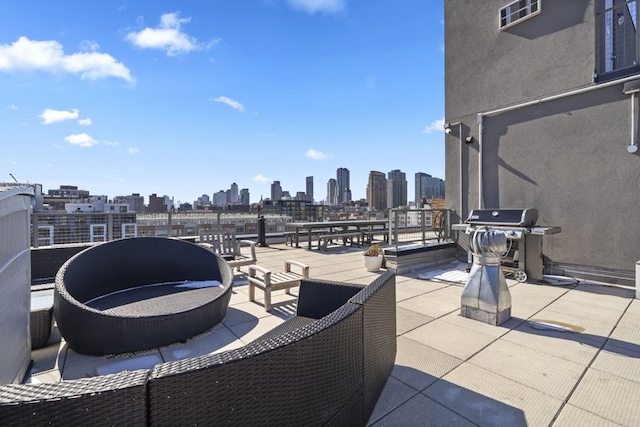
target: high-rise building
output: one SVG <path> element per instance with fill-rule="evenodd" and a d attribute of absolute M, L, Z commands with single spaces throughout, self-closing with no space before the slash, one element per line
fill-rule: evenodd
<path fill-rule="evenodd" d="M 335 205 L 338 203 L 337 188 L 337 181 L 332 178 L 328 180 L 327 187 L 327 195 L 326 204 L 331 205 Z"/>
<path fill-rule="evenodd" d="M 213 205 L 219 207 L 223 207 L 227 205 L 229 196 L 229 191 L 221 190 L 216 193 L 213 194 Z"/>
<path fill-rule="evenodd" d="M 433 177 L 429 174 L 419 172 L 415 174 L 415 200 L 416 206 L 421 207 L 424 199 L 441 198 L 445 198 L 445 182 L 441 179 Z"/>
<path fill-rule="evenodd" d="M 238 202 L 242 205 L 250 205 L 250 197 L 249 190 L 245 188 L 246 189 L 241 189 L 239 195 L 239 200 Z"/>
<path fill-rule="evenodd" d="M 337 168 L 337 191 L 338 203 L 345 203 L 351 201 L 350 180 L 350 171 L 346 168 Z"/>
<path fill-rule="evenodd" d="M 384 173 L 377 171 L 370 171 L 367 186 L 367 202 L 370 208 L 380 211 L 387 209 L 387 181 Z"/>
<path fill-rule="evenodd" d="M 387 208 L 394 208 L 407 205 L 407 187 L 406 174 L 398 169 L 387 172 Z"/>
<path fill-rule="evenodd" d="M 422 172 L 417 172 L 415 175 L 415 194 L 414 201 L 417 208 L 423 207 L 423 201 L 428 198 L 429 198 L 428 193 L 429 180 L 431 177 L 430 175 Z"/>
<path fill-rule="evenodd" d="M 312 203 L 313 203 L 314 199 L 313 176 L 309 176 L 307 177 L 306 178 L 306 192 L 307 200 Z"/>
<path fill-rule="evenodd" d="M 231 184 L 230 191 L 230 203 L 233 204 L 237 203 L 238 201 L 238 186 L 235 182 Z"/>
<path fill-rule="evenodd" d="M 271 200 L 273 201 L 277 201 L 281 199 L 282 197 L 282 188 L 280 184 L 280 181 L 274 181 L 271 185 Z"/>

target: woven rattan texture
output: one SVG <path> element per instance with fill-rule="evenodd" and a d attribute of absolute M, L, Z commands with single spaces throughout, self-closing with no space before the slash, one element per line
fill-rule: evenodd
<path fill-rule="evenodd" d="M 93 247 L 73 257 L 60 268 L 56 277 L 56 287 L 54 297 L 54 311 L 59 330 L 70 348 L 82 353 L 99 355 L 132 352 L 166 345 L 189 338 L 210 329 L 224 318 L 231 294 L 233 276 L 230 268 L 222 258 L 194 244 L 174 239 L 152 238 L 135 238 L 114 241 Z M 223 288 L 203 288 L 174 295 L 174 300 L 164 299 L 165 306 L 158 307 L 161 302 L 132 304 L 120 309 L 98 310 L 87 306 L 83 302 L 99 296 L 133 287 L 181 280 L 216 280 L 222 283 Z M 176 297 L 187 300 L 187 306 L 175 302 Z"/>
<path fill-rule="evenodd" d="M 148 370 L 133 371 L 111 375 L 63 382 L 51 384 L 7 385 L 0 386 L 0 419 L 3 427 L 14 426 L 141 426 L 147 425 L 147 420 L 145 383 L 148 376 Z"/>

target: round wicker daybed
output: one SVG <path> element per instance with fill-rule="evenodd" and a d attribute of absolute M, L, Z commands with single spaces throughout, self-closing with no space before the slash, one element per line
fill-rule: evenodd
<path fill-rule="evenodd" d="M 54 313 L 59 330 L 70 348 L 85 354 L 102 355 L 139 351 L 179 342 L 208 330 L 220 322 L 225 316 L 231 293 L 233 276 L 230 268 L 222 258 L 204 248 L 188 242 L 170 238 L 140 237 L 112 241 L 88 248 L 69 259 L 58 271 L 55 282 Z"/>

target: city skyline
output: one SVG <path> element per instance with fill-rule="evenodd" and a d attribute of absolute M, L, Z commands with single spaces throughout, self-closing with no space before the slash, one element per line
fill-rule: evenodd
<path fill-rule="evenodd" d="M 317 194 L 338 167 L 350 168 L 352 199 L 365 198 L 369 170 L 427 171 L 434 176 L 444 176 L 444 52 L 443 3 L 412 0 L 391 6 L 386 2 L 357 2 L 349 0 L 284 0 L 224 2 L 138 2 L 123 4 L 98 3 L 89 8 L 78 0 L 51 1 L 33 0 L 28 9 L 16 3 L 4 4 L 0 16 L 0 115 L 5 153 L 0 160 L 0 180 L 15 179 L 54 188 L 68 183 L 110 196 L 136 193 L 168 195 L 181 202 L 192 202 L 204 192 L 210 194 L 233 183 L 248 189 L 255 201 L 270 194 L 270 183 L 277 179 L 294 193 L 305 190 L 304 176 L 315 176 Z"/>
<path fill-rule="evenodd" d="M 45 194 L 61 195 L 65 188 L 75 187 L 75 192 L 83 192 L 86 199 L 90 196 L 106 196 L 110 200 L 120 200 L 132 196 L 141 196 L 146 200 L 152 195 L 173 199 L 176 208 L 181 204 L 188 203 L 194 207 L 211 205 L 216 206 L 224 206 L 228 204 L 251 204 L 260 202 L 260 198 L 254 199 L 247 188 L 241 188 L 234 182 L 226 189 L 222 189 L 208 193 L 204 192 L 192 201 L 180 201 L 171 196 L 160 191 L 147 195 L 137 192 L 113 195 L 94 193 L 87 189 L 71 184 L 62 184 L 57 188 L 50 188 L 42 187 Z M 269 197 L 262 197 L 262 199 L 278 200 L 282 198 L 297 198 L 301 194 L 307 195 L 304 200 L 308 200 L 309 189 L 311 189 L 311 200 L 316 203 L 333 204 L 327 196 L 331 188 L 337 189 L 337 180 L 331 177 L 327 182 L 327 193 L 322 198 L 314 197 L 313 190 L 314 176 L 305 176 L 306 192 L 289 190 L 282 186 L 280 181 L 276 180 L 270 183 L 271 193 Z M 381 196 L 380 190 L 375 190 L 374 200 L 381 198 L 387 203 L 386 195 L 389 191 L 387 187 L 387 175 L 392 176 L 399 172 L 404 178 L 404 187 L 406 203 L 408 205 L 418 201 L 418 192 L 415 193 L 415 200 L 411 196 L 408 187 L 409 180 L 406 180 L 406 173 L 396 169 L 386 173 L 373 170 L 369 172 L 365 197 L 351 200 L 354 201 L 365 200 L 370 203 L 370 186 L 376 181 L 384 180 L 384 197 Z M 435 182 L 440 186 L 440 190 L 429 191 L 425 193 L 434 193 L 433 197 L 444 197 L 444 180 L 423 172 L 415 172 L 416 186 L 418 185 L 418 177 L 428 178 L 424 188 L 432 189 Z M 336 176 L 342 171 L 349 175 L 349 168 L 338 168 Z M 221 196 L 228 200 L 224 203 L 220 203 L 216 198 Z M 371 180 L 372 174 L 381 176 L 376 180 Z M 374 206 L 379 206 L 379 203 L 374 203 Z"/>

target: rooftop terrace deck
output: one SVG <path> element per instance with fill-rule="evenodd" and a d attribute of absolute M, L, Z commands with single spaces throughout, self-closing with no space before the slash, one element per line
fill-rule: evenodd
<path fill-rule="evenodd" d="M 635 299 L 635 289 L 585 282 L 567 286 L 536 285 L 508 280 L 512 299 L 512 319 L 497 327 L 458 316 L 463 282 L 419 279 L 420 271 L 414 270 L 397 276 L 397 336 L 398 350 L 395 367 L 369 423 L 373 426 L 438 426 L 567 426 L 572 425 L 635 426 L 640 418 L 640 408 L 636 398 L 640 393 L 640 301 Z M 297 298 L 281 291 L 274 294 L 272 312 L 265 312 L 259 292 L 257 303 L 249 302 L 245 266 L 242 274 L 236 275 L 233 293 L 226 318 L 210 332 L 183 343 L 152 351 L 117 357 L 86 356 L 67 349 L 55 330 L 48 346 L 33 352 L 32 382 L 48 382 L 106 374 L 128 369 L 149 368 L 157 363 L 241 347 L 295 314 Z M 323 279 L 367 283 L 377 274 L 366 271 L 361 262 L 361 250 L 356 248 L 332 248 L 327 252 L 292 248 L 283 244 L 258 249 L 258 264 L 281 270 L 287 258 L 310 264 L 310 276 Z"/>

